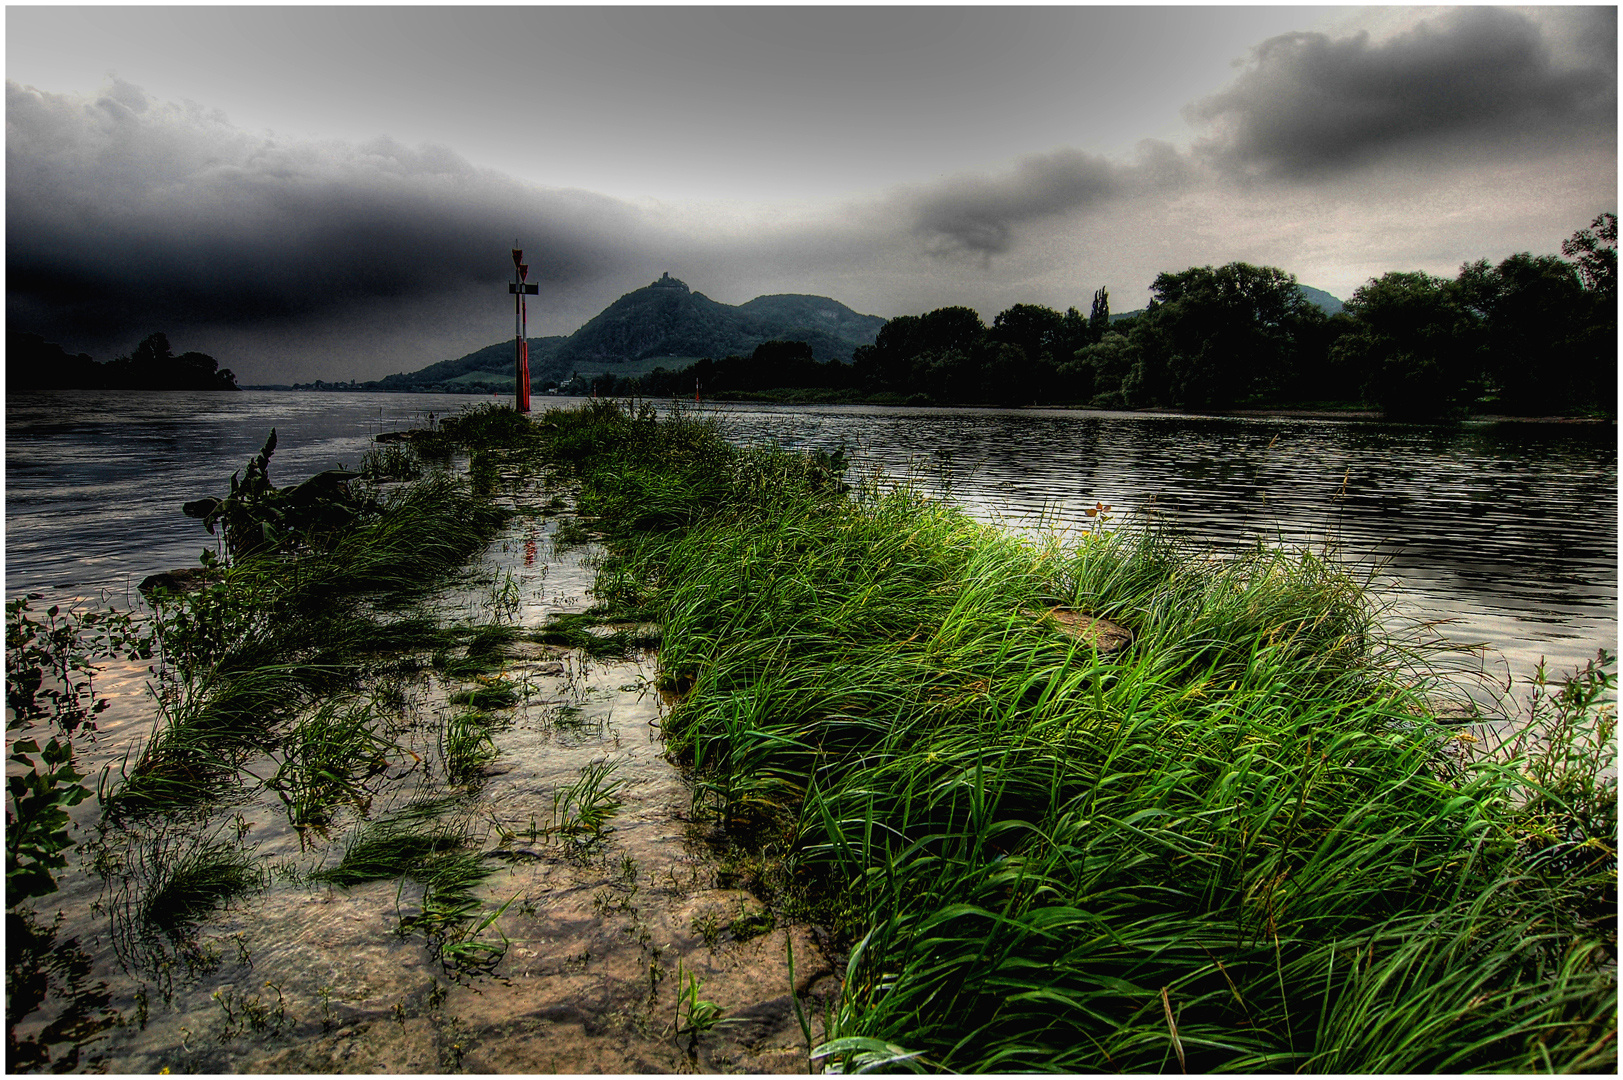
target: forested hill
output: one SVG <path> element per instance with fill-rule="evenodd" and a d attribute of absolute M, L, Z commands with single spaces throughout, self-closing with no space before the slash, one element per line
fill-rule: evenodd
<path fill-rule="evenodd" d="M 570 337 L 559 350 L 559 359 L 567 364 L 617 364 L 654 359 L 716 357 L 747 354 L 767 340 L 791 340 L 807 342 L 817 360 L 848 362 L 855 347 L 873 342 L 885 319 L 860 315 L 831 299 L 795 295 L 760 297 L 739 306 L 725 305 L 689 289 L 683 282 L 667 276 L 647 287 L 624 295 Z"/>
<path fill-rule="evenodd" d="M 442 361 L 415 372 L 395 374 L 365 385 L 365 389 L 418 392 L 512 392 L 516 350 L 512 339 L 487 346 L 455 360 Z M 561 336 L 528 339 L 532 372 L 547 366 L 566 338 Z"/>
<path fill-rule="evenodd" d="M 886 319 L 858 313 L 827 297 L 790 294 L 762 296 L 737 306 L 716 302 L 668 275 L 650 285 L 621 297 L 570 336 L 530 339 L 531 382 L 536 388 L 567 380 L 574 374 L 639 374 L 655 366 L 683 367 L 699 358 L 749 354 L 767 340 L 805 342 L 817 360 L 849 362 L 856 347 L 872 344 Z M 459 358 L 354 387 L 373 390 L 465 392 L 512 391 L 514 344 L 504 340 Z"/>

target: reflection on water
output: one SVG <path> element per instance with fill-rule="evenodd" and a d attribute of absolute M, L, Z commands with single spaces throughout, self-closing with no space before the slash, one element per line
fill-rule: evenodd
<path fill-rule="evenodd" d="M 129 393 L 69 392 L 9 397 L 6 404 L 6 595 L 40 590 L 54 597 L 113 594 L 121 603 L 143 577 L 158 570 L 193 565 L 211 538 L 179 509 L 186 500 L 225 493 L 228 477 L 256 454 L 273 427 L 280 438 L 268 472 L 280 487 L 340 465 L 356 466 L 375 432 L 420 425 L 430 412 L 443 416 L 478 400 L 454 395 L 348 395 L 246 391 L 238 393 Z"/>

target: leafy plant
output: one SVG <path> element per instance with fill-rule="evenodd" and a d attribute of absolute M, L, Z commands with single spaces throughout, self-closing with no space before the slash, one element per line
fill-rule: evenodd
<path fill-rule="evenodd" d="M 700 998 L 703 983 L 695 973 L 684 970 L 683 961 L 678 958 L 676 1010 L 672 1030 L 676 1036 L 688 1035 L 695 1038 L 699 1035 L 712 1029 L 720 1023 L 725 1023 L 722 1009 L 714 1003 Z"/>
<path fill-rule="evenodd" d="M 36 617 L 30 606 L 37 593 L 8 601 L 6 650 L 8 762 L 26 771 L 8 771 L 6 825 L 6 907 L 56 891 L 55 871 L 66 867 L 65 851 L 72 846 L 69 810 L 92 795 L 74 763 L 74 738 L 93 735 L 97 717 L 110 702 L 95 692 L 94 677 L 102 660 L 115 656 L 150 659 L 153 636 L 126 611 L 66 611 L 54 604 Z M 11 738 L 42 724 L 54 729 L 42 746 L 38 738 Z"/>
<path fill-rule="evenodd" d="M 278 442 L 273 428 L 262 448 L 241 474 L 231 474 L 229 493 L 224 499 L 206 498 L 184 503 L 183 513 L 200 520 L 211 535 L 220 527 L 228 555 L 234 560 L 266 552 L 292 550 L 302 545 L 321 546 L 324 539 L 352 524 L 364 505 L 350 494 L 346 481 L 356 475 L 339 469 L 320 473 L 293 488 L 276 489 L 268 477 L 268 464 Z"/>
<path fill-rule="evenodd" d="M 29 605 L 41 597 L 36 593 L 6 601 L 6 704 L 13 714 L 7 729 L 26 728 L 36 723 L 49 723 L 64 735 L 73 736 L 83 724 L 94 731 L 94 718 L 108 706 L 108 700 L 95 694 L 94 678 L 104 660 L 114 657 L 145 661 L 153 656 L 154 639 L 151 628 L 138 622 L 132 613 L 113 610 L 71 611 L 54 604 L 38 614 Z"/>
<path fill-rule="evenodd" d="M 58 886 L 52 872 L 66 867 L 65 850 L 72 846 L 67 809 L 87 799 L 92 791 L 78 782 L 85 777 L 74 767 L 71 743 L 53 735 L 42 748 L 33 738 L 14 742 L 7 759 L 29 771 L 7 775 L 8 804 L 6 818 L 6 905 L 9 909 L 26 900 L 55 892 Z"/>

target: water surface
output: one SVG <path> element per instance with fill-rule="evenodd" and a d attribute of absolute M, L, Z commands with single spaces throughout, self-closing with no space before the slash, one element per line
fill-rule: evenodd
<path fill-rule="evenodd" d="M 1617 644 L 1617 448 L 1615 425 L 1388 425 L 1354 421 L 1212 418 L 1080 411 L 842 407 L 705 406 L 740 439 L 774 438 L 792 446 L 852 449 L 859 467 L 912 476 L 928 489 L 955 499 L 976 516 L 1016 527 L 1086 528 L 1084 509 L 1108 503 L 1117 524 L 1146 516 L 1221 550 L 1264 541 L 1332 546 L 1349 562 L 1391 581 L 1390 597 L 1407 615 L 1444 622 L 1452 640 L 1487 643 L 1517 679 L 1544 658 L 1566 670 Z M 193 564 L 211 538 L 178 511 L 182 501 L 224 492 L 228 475 L 248 462 L 273 426 L 280 436 L 270 475 L 281 486 L 328 468 L 357 463 L 376 432 L 410 427 L 479 402 L 466 396 L 247 391 L 239 393 L 52 394 L 13 397 L 7 401 L 6 594 L 40 591 L 55 599 L 110 596 L 122 604 L 149 572 Z"/>

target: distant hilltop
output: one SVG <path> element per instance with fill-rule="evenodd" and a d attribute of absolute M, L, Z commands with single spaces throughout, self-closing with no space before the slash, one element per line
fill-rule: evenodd
<path fill-rule="evenodd" d="M 799 294 L 763 295 L 737 306 L 713 301 L 667 271 L 649 285 L 623 295 L 570 336 L 529 339 L 529 361 L 533 386 L 567 382 L 574 374 L 636 375 L 662 365 L 675 370 L 705 357 L 748 356 L 766 341 L 804 342 L 818 361 L 849 362 L 856 347 L 873 344 L 885 318 L 862 314 L 831 298 Z M 453 360 L 343 389 L 427 392 L 512 392 L 515 345 L 507 339 Z"/>

